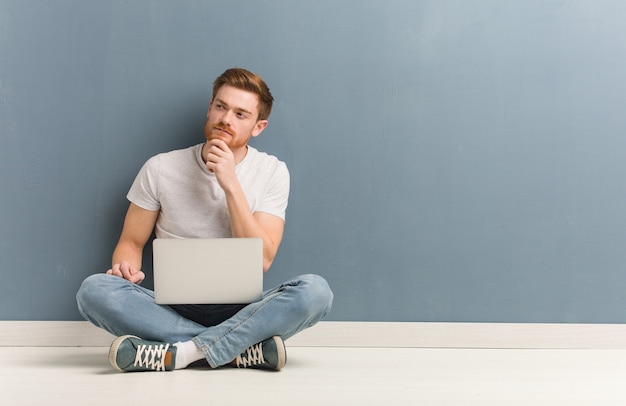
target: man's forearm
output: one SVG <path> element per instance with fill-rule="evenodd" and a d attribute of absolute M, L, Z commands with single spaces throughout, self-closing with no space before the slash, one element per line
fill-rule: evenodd
<path fill-rule="evenodd" d="M 136 270 L 141 270 L 142 263 L 143 247 L 139 247 L 135 245 L 128 243 L 123 242 L 119 242 L 114 251 L 112 258 L 112 265 L 119 264 L 124 261 L 129 262 Z"/>
<path fill-rule="evenodd" d="M 250 208 L 246 198 L 240 186 L 236 186 L 232 191 L 226 191 L 226 197 L 231 225 L 232 236 L 236 238 L 259 238 L 263 240 L 264 271 L 268 270 L 273 260 L 277 250 L 277 246 L 276 242 L 272 240 L 268 234 L 261 226 L 255 218 Z"/>

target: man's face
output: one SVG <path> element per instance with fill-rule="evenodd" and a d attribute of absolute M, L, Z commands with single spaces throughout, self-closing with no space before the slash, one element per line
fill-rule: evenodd
<path fill-rule="evenodd" d="M 205 125 L 205 136 L 207 140 L 217 139 L 221 139 L 226 142 L 230 149 L 234 151 L 246 147 L 250 137 L 259 135 L 267 124 L 267 120 L 261 120 L 257 121 L 259 100 L 256 94 L 230 86 L 224 85 L 218 91 L 215 97 L 210 104 Z"/>

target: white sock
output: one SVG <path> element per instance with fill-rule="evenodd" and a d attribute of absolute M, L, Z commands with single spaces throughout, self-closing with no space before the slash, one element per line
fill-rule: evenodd
<path fill-rule="evenodd" d="M 179 342 L 174 344 L 177 348 L 175 360 L 175 369 L 181 369 L 186 368 L 190 364 L 201 359 L 205 358 L 204 354 L 200 348 L 196 346 L 196 344 L 190 340 L 185 342 Z"/>

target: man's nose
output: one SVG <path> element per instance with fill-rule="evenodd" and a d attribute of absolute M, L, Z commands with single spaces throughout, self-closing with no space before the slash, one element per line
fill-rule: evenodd
<path fill-rule="evenodd" d="M 220 118 L 220 121 L 224 124 L 230 126 L 234 117 L 234 113 L 232 111 L 228 110 L 226 111 L 224 111 Z"/>

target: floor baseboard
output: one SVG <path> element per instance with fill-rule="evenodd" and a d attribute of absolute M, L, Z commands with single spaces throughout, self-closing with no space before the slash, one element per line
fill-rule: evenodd
<path fill-rule="evenodd" d="M 596 349 L 626 349 L 626 325 L 616 324 L 541 324 L 519 323 L 454 323 L 388 322 L 322 322 L 289 339 L 287 344 L 291 346 L 308 347 L 373 347 L 418 348 L 486 348 L 571 349 L 591 348 Z M 0 321 L 0 346 L 43 347 L 92 347 L 109 346 L 114 337 L 84 321 Z"/>

